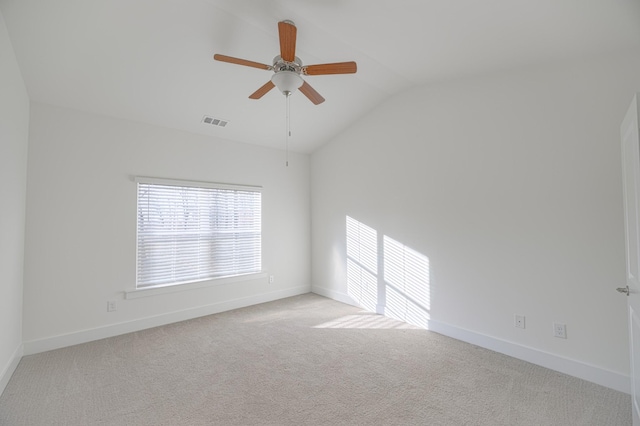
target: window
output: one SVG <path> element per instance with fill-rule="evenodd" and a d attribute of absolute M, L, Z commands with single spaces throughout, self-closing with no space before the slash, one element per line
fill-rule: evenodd
<path fill-rule="evenodd" d="M 137 259 L 136 288 L 146 288 L 171 285 L 260 272 L 261 268 L 261 188 L 218 184 L 165 180 L 146 178 L 137 178 Z"/>

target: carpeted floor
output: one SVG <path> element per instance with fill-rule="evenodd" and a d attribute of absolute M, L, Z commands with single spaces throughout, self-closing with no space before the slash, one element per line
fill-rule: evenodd
<path fill-rule="evenodd" d="M 309 294 L 30 356 L 23 357 L 0 400 L 0 425 L 422 425 L 631 425 L 631 396 L 392 320 L 314 294 Z"/>

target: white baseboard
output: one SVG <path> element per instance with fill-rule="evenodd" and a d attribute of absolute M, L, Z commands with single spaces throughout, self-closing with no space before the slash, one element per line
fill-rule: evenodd
<path fill-rule="evenodd" d="M 354 306 L 360 307 L 357 302 L 348 295 L 344 293 L 322 287 L 316 286 L 312 286 L 311 291 L 316 294 L 347 304 Z"/>
<path fill-rule="evenodd" d="M 24 342 L 24 354 L 29 355 L 70 346 L 133 332 L 195 318 L 227 311 L 298 295 L 310 292 L 310 286 L 300 286 L 292 288 L 222 302 L 164 314 L 116 324 L 40 339 L 33 340 Z"/>
<path fill-rule="evenodd" d="M 622 392 L 629 394 L 631 390 L 630 377 L 622 374 L 607 370 L 575 360 L 570 359 L 529 347 L 503 340 L 435 321 L 429 320 L 429 330 L 469 343 L 550 369 Z"/>
<path fill-rule="evenodd" d="M 572 376 L 622 392 L 630 394 L 631 390 L 630 377 L 619 373 L 607 370 L 575 360 L 570 359 L 536 349 L 464 329 L 430 319 L 428 329 L 443 335 L 497 352 Z M 340 302 L 356 306 L 359 304 L 346 294 L 322 287 L 312 286 L 312 292 Z"/>
<path fill-rule="evenodd" d="M 309 289 L 308 285 L 247 297 L 141 319 L 47 338 L 24 342 L 16 351 L 0 377 L 0 392 L 3 391 L 23 355 L 28 355 L 83 343 L 204 316 L 307 293 Z M 630 393 L 630 378 L 625 375 L 542 351 L 432 320 L 429 320 L 429 330 L 500 353 L 601 385 L 621 392 Z M 312 286 L 311 292 L 349 305 L 358 306 L 354 300 L 346 294 L 322 287 Z"/>
<path fill-rule="evenodd" d="M 3 393 L 8 383 L 16 369 L 23 355 L 23 345 L 21 344 L 16 349 L 13 354 L 9 361 L 0 374 L 0 396 Z"/>

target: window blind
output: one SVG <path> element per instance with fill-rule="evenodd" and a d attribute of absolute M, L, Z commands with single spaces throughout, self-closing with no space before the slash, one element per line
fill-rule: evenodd
<path fill-rule="evenodd" d="M 142 288 L 176 284 L 257 272 L 261 272 L 261 194 L 258 190 L 236 189 L 226 186 L 220 188 L 179 183 L 179 185 L 150 183 L 138 181 L 137 223 L 137 269 L 136 288 Z"/>

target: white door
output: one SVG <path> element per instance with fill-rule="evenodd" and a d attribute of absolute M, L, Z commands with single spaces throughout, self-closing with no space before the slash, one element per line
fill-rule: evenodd
<path fill-rule="evenodd" d="M 621 126 L 625 222 L 626 240 L 626 260 L 627 270 L 626 287 L 617 290 L 627 294 L 629 330 L 631 389 L 632 394 L 633 426 L 640 426 L 640 212 L 639 208 L 640 194 L 640 145 L 638 121 L 638 96 L 636 94 Z"/>

